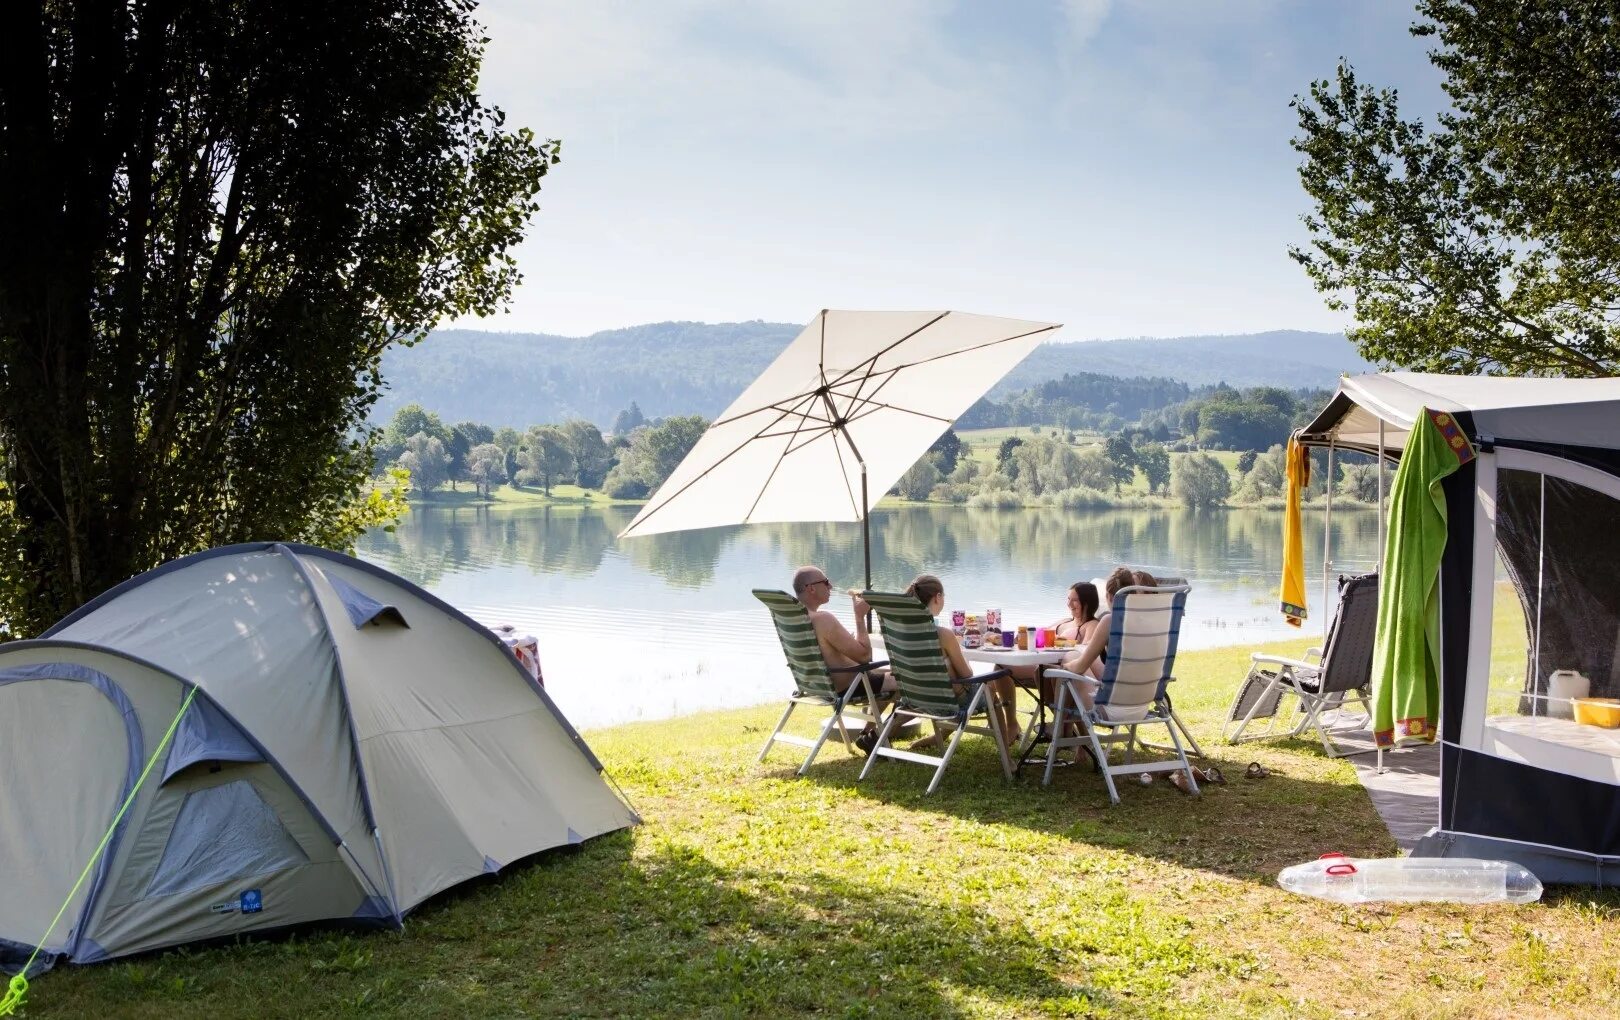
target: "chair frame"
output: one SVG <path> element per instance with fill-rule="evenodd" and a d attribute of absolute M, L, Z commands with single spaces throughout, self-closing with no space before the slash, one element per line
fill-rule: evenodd
<path fill-rule="evenodd" d="M 1174 679 L 1172 672 L 1176 648 L 1174 633 L 1178 631 L 1184 603 L 1172 603 L 1171 611 L 1175 613 L 1174 628 L 1159 668 L 1162 672 L 1145 713 L 1138 719 L 1109 719 L 1105 714 L 1111 702 L 1103 701 L 1085 710 L 1079 684 L 1085 684 L 1095 691 L 1119 689 L 1111 686 L 1126 665 L 1121 650 L 1124 641 L 1123 620 L 1130 611 L 1129 594 L 1166 594 L 1186 596 L 1188 585 L 1152 587 L 1132 586 L 1116 591 L 1110 627 L 1109 658 L 1102 681 L 1058 668 L 1046 668 L 1042 675 L 1059 681 L 1051 740 L 1048 745 L 1043 785 L 1050 785 L 1060 749 L 1087 746 L 1094 756 L 1113 806 L 1121 802 L 1114 776 L 1158 772 L 1184 772 L 1189 794 L 1200 795 L 1197 779 L 1179 735 L 1185 728 L 1171 707 L 1167 687 Z M 1139 743 L 1145 748 L 1173 751 L 1175 758 L 1166 761 L 1134 763 L 1134 747 Z M 1139 727 L 1165 725 L 1171 742 L 1169 746 L 1150 744 L 1140 739 Z M 1063 735 L 1069 724 L 1084 724 L 1085 734 L 1071 737 Z M 1122 745 L 1123 763 L 1112 765 L 1108 751 Z"/>
<path fill-rule="evenodd" d="M 762 763 L 775 744 L 782 743 L 808 748 L 810 752 L 797 769 L 797 775 L 804 776 L 831 735 L 836 731 L 848 754 L 858 753 L 850 728 L 882 727 L 886 717 L 885 709 L 895 703 L 894 695 L 883 695 L 873 688 L 870 671 L 889 664 L 884 659 L 846 667 L 828 667 L 817 646 L 820 668 L 826 677 L 823 691 L 813 689 L 823 684 L 814 674 L 802 676 L 794 669 L 787 638 L 777 624 L 777 610 L 788 611 L 788 603 L 803 608 L 793 597 L 782 591 L 757 589 L 752 592 L 770 611 L 796 684 L 795 692 L 788 698 L 788 704 L 755 760 Z M 785 732 L 789 720 L 800 706 L 813 706 L 832 710 L 820 725 L 819 733 L 813 738 Z M 853 680 L 842 693 L 837 692 L 833 676 L 853 673 Z"/>
<path fill-rule="evenodd" d="M 896 607 L 881 604 L 887 600 L 905 600 L 915 605 L 917 601 L 911 596 L 867 591 L 863 596 L 876 612 L 885 631 L 885 640 L 892 670 L 900 684 L 896 701 L 858 778 L 865 779 L 881 757 L 931 766 L 935 769 L 924 795 L 936 792 L 965 732 L 988 734 L 995 741 L 1005 779 L 1010 781 L 1015 775 L 1009 751 L 1009 735 L 1004 733 L 999 710 L 992 702 L 986 683 L 1010 675 L 1008 670 L 1001 669 L 957 681 L 936 666 L 921 671 L 909 662 L 903 644 L 888 639 L 889 615 Z M 901 717 L 929 720 L 932 724 L 934 733 L 943 738 L 942 726 L 954 726 L 943 753 L 937 756 L 892 747 L 889 742 Z M 960 707 L 953 713 L 931 711 L 920 705 L 907 703 L 908 687 L 930 688 L 937 695 L 942 687 Z M 964 697 L 955 693 L 954 686 L 969 686 L 973 690 Z M 972 721 L 980 712 L 986 716 L 988 725 L 976 725 Z"/>
<path fill-rule="evenodd" d="M 1300 738 L 1314 728 L 1328 758 L 1338 758 L 1373 752 L 1377 747 L 1346 749 L 1336 741 L 1325 717 L 1329 712 L 1342 713 L 1349 705 L 1359 705 L 1363 718 L 1354 729 L 1370 728 L 1372 720 L 1371 691 L 1368 683 L 1346 690 L 1320 691 L 1329 667 L 1323 646 L 1314 646 L 1306 650 L 1304 660 L 1256 653 L 1251 653 L 1251 672 L 1235 693 L 1223 731 L 1226 742 L 1231 745 L 1276 737 Z M 1264 688 L 1256 695 L 1247 712 L 1238 718 L 1244 695 L 1257 671 L 1271 666 Z M 1279 728 L 1279 719 L 1284 713 L 1282 698 L 1289 693 L 1298 699 L 1299 718 L 1296 723 Z M 1343 609 L 1342 599 L 1328 637 L 1328 649 L 1334 646 Z M 1257 717 L 1269 718 L 1269 723 L 1262 732 L 1247 732 Z M 1367 576 L 1340 578 L 1340 588 Z M 1265 717 L 1259 714 L 1269 699 L 1274 703 Z M 1376 609 L 1376 586 L 1372 592 L 1374 613 Z"/>

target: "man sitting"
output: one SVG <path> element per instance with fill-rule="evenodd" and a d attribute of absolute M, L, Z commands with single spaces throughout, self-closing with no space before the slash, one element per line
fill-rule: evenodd
<path fill-rule="evenodd" d="M 867 620 L 871 608 L 860 596 L 852 593 L 855 629 L 853 635 L 832 612 L 824 608 L 831 600 L 831 582 L 819 567 L 803 566 L 795 572 L 792 582 L 793 594 L 808 612 L 827 666 L 834 669 L 851 667 L 872 661 L 873 655 Z M 873 670 L 868 677 L 875 694 L 893 693 L 897 688 L 896 680 L 884 670 Z M 852 672 L 831 673 L 836 690 L 843 694 L 854 681 L 857 674 Z M 870 724 L 855 742 L 862 751 L 869 752 L 876 739 L 876 729 Z"/>

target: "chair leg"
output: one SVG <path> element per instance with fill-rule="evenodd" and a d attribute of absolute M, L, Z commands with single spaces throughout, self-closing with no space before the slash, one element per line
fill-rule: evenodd
<path fill-rule="evenodd" d="M 1042 785 L 1050 785 L 1052 778 L 1059 746 L 1059 740 L 1066 725 L 1065 718 L 1069 692 L 1067 681 L 1059 684 L 1053 718 L 1051 738 L 1048 742 L 1048 748 Z"/>
<path fill-rule="evenodd" d="M 1176 731 L 1176 727 L 1171 721 L 1172 717 L 1167 715 L 1166 724 L 1177 755 L 1184 767 L 1189 793 L 1195 796 L 1201 796 L 1195 772 L 1189 762 Z"/>
<path fill-rule="evenodd" d="M 858 776 L 857 781 L 865 779 L 881 755 L 879 752 L 888 745 L 890 734 L 899 716 L 898 712 L 891 711 L 879 733 L 878 739 Z"/>
<path fill-rule="evenodd" d="M 782 731 L 797 706 L 797 702 L 790 701 L 786 709 L 775 728 L 768 737 L 756 761 L 763 762 L 778 734 Z"/>
<path fill-rule="evenodd" d="M 842 719 L 842 708 L 835 706 L 834 713 L 830 718 L 823 723 L 819 737 L 811 748 L 809 754 L 797 771 L 797 775 L 805 775 L 835 726 L 838 730 L 843 739 L 847 750 L 849 743 L 849 738 Z"/>
<path fill-rule="evenodd" d="M 985 687 L 981 683 L 970 701 L 966 711 L 954 731 L 932 779 L 924 795 L 935 792 L 950 761 L 954 755 L 970 720 L 979 706 L 985 703 Z M 988 710 L 995 711 L 995 706 L 991 705 Z"/>
<path fill-rule="evenodd" d="M 1010 781 L 1014 776 L 1013 768 L 1009 754 L 1007 736 L 1003 729 L 1001 714 L 999 705 L 992 703 L 989 707 L 988 716 L 993 738 L 996 742 L 1004 773 L 1004 777 Z"/>
<path fill-rule="evenodd" d="M 1088 738 L 1097 759 L 1100 764 L 1107 791 L 1112 805 L 1119 805 L 1121 801 L 1113 776 L 1113 767 L 1108 763 L 1108 759 L 1102 743 L 1097 734 L 1098 729 L 1097 725 L 1089 725 L 1087 729 Z"/>

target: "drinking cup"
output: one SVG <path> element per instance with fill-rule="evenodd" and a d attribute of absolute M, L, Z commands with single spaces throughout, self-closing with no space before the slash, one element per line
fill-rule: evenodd
<path fill-rule="evenodd" d="M 1001 634 L 1002 644 L 1003 648 L 1014 648 L 1016 637 L 1014 630 L 1002 630 Z"/>
<path fill-rule="evenodd" d="M 1034 645 L 1036 649 L 1045 649 L 1048 645 L 1048 640 L 1050 632 L 1047 628 L 1036 628 L 1035 635 Z"/>

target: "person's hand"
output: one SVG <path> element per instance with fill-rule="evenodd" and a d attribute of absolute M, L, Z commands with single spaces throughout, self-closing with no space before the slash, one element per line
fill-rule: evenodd
<path fill-rule="evenodd" d="M 859 594 L 852 594 L 853 610 L 855 617 L 859 620 L 864 620 L 870 611 L 870 606 Z"/>

